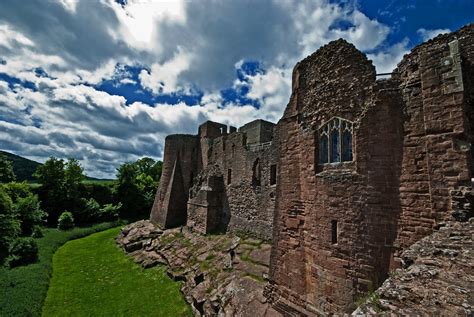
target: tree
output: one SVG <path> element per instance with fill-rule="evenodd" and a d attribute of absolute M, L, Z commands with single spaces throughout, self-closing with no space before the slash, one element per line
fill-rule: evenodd
<path fill-rule="evenodd" d="M 44 164 L 39 166 L 34 174 L 37 179 L 39 183 L 41 183 L 43 187 L 47 188 L 56 189 L 63 189 L 65 179 L 64 162 L 62 159 L 58 159 L 54 157 L 50 157 Z"/>
<path fill-rule="evenodd" d="M 20 232 L 20 222 L 17 218 L 12 206 L 11 198 L 7 195 L 2 186 L 0 186 L 0 263 L 2 263 L 7 256 L 12 243 L 16 239 Z"/>
<path fill-rule="evenodd" d="M 46 219 L 47 215 L 40 207 L 40 203 L 37 196 L 30 193 L 29 195 L 23 198 L 19 198 L 17 202 L 14 205 L 14 209 L 19 218 L 21 223 L 21 227 L 22 235 L 30 235 L 33 233 L 33 229 L 37 226 L 43 226 Z"/>
<path fill-rule="evenodd" d="M 34 174 L 41 186 L 39 190 L 39 194 L 42 204 L 43 209 L 48 212 L 48 224 L 55 224 L 60 214 L 67 206 L 67 196 L 65 180 L 65 171 L 64 169 L 65 165 L 63 160 L 51 156 L 44 164 L 39 166 Z"/>
<path fill-rule="evenodd" d="M 65 178 L 64 180 L 67 198 L 67 207 L 69 210 L 76 211 L 81 208 L 80 199 L 80 192 L 79 187 L 81 183 L 85 177 L 83 173 L 83 169 L 80 165 L 77 159 L 69 158 L 67 163 L 65 165 L 65 171 L 64 169 Z"/>
<path fill-rule="evenodd" d="M 3 156 L 0 156 L 0 183 L 6 183 L 14 181 L 16 178 L 14 173 L 13 168 L 12 162 Z"/>
<path fill-rule="evenodd" d="M 140 218 L 148 216 L 154 200 L 154 196 L 161 176 L 162 162 L 146 157 L 133 162 L 128 162 L 121 165 L 117 170 L 117 180 L 116 193 L 122 203 L 120 215 L 127 218 Z"/>

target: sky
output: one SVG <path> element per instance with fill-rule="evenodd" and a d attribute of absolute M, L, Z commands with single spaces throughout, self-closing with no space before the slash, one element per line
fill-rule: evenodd
<path fill-rule="evenodd" d="M 143 0 L 1 0 L 0 5 L 0 149 L 42 162 L 51 156 L 78 159 L 88 175 L 100 178 L 114 178 L 118 165 L 146 156 L 162 159 L 165 135 L 179 133 L 196 134 L 199 124 L 211 120 L 238 127 L 257 118 L 278 122 L 289 100 L 292 69 L 297 62 L 332 40 L 343 38 L 352 43 L 372 60 L 378 73 L 391 72 L 406 53 L 416 45 L 439 34 L 454 31 L 466 24 L 474 22 L 474 0 L 352 0 L 340 1 L 238 0 L 161 1 Z"/>

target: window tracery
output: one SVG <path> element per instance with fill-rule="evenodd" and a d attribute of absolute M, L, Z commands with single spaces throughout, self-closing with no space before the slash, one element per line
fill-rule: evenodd
<path fill-rule="evenodd" d="M 335 117 L 323 125 L 319 130 L 319 164 L 349 162 L 353 160 L 352 145 L 353 123 L 341 118 Z"/>

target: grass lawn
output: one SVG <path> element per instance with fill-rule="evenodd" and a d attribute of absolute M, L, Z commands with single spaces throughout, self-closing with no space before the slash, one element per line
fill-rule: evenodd
<path fill-rule="evenodd" d="M 80 228 L 76 228 L 66 231 L 62 231 L 55 229 L 46 229 L 43 237 L 37 240 L 39 249 L 39 258 L 38 262 L 30 265 L 17 267 L 13 269 L 7 269 L 0 266 L 0 316 L 40 316 L 42 305 L 46 296 L 52 272 L 52 260 L 54 252 L 62 245 L 69 240 L 83 237 L 92 233 L 104 230 L 117 225 L 113 223 L 104 223 L 88 227 Z"/>
<path fill-rule="evenodd" d="M 53 259 L 53 274 L 43 310 L 43 316 L 192 316 L 190 307 L 186 304 L 182 295 L 179 290 L 180 282 L 173 281 L 166 274 L 164 267 L 157 267 L 145 270 L 125 256 L 124 252 L 116 246 L 114 239 L 119 233 L 120 228 L 114 228 L 81 239 L 68 242 L 55 253 Z"/>

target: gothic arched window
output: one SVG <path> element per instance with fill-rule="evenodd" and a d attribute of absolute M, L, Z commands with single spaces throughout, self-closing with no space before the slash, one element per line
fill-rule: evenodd
<path fill-rule="evenodd" d="M 353 160 L 352 147 L 352 143 L 353 123 L 347 120 L 335 117 L 323 125 L 319 130 L 319 164 L 346 162 Z"/>

